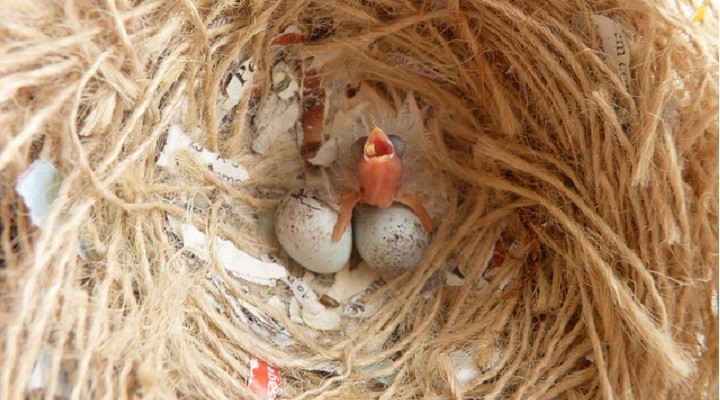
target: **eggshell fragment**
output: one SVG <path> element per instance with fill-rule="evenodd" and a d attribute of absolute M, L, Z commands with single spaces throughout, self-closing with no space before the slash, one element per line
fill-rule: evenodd
<path fill-rule="evenodd" d="M 352 246 L 352 229 L 347 229 L 338 243 L 332 243 L 331 234 L 338 217 L 337 212 L 312 192 L 308 190 L 300 190 L 291 193 L 282 200 L 276 211 L 275 230 L 278 240 L 285 251 L 296 261 L 308 270 L 319 273 L 334 273 L 343 268 L 349 259 Z"/>
<path fill-rule="evenodd" d="M 353 226 L 356 247 L 361 257 L 372 267 L 382 272 L 394 273 L 407 271 L 416 267 L 421 261 L 429 241 L 429 234 L 423 226 L 419 218 L 408 208 L 399 204 L 394 204 L 385 209 L 364 205 L 359 205 L 354 209 Z"/>

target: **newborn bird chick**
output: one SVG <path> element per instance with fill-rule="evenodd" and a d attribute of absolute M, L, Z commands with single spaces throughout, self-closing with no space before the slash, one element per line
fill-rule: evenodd
<path fill-rule="evenodd" d="M 332 238 L 333 243 L 339 241 L 351 221 L 353 209 L 358 202 L 383 208 L 387 208 L 395 202 L 408 206 L 419 219 L 428 231 L 432 231 L 432 221 L 421 200 L 414 192 L 398 191 L 398 185 L 402 176 L 402 158 L 405 148 L 405 142 L 397 135 L 386 135 L 380 128 L 376 127 L 368 135 L 357 140 L 351 147 L 351 152 L 357 162 L 360 189 L 352 189 L 346 190 L 342 193 L 339 207 L 339 217 L 333 231 Z"/>

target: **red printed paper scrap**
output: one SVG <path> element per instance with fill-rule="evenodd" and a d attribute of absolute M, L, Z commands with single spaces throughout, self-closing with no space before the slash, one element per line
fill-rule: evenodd
<path fill-rule="evenodd" d="M 252 359 L 250 365 L 250 375 L 248 385 L 252 392 L 261 397 L 269 400 L 273 400 L 276 398 L 280 382 L 280 375 L 277 369 L 269 365 L 264 361 L 260 359 Z"/>

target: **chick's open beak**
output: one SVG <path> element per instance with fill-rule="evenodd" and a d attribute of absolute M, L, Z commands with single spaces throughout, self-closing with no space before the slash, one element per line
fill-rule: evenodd
<path fill-rule="evenodd" d="M 392 143 L 388 137 L 381 129 L 376 127 L 369 134 L 363 148 L 365 158 L 369 160 L 373 159 L 382 160 L 380 159 L 392 158 L 395 152 Z"/>

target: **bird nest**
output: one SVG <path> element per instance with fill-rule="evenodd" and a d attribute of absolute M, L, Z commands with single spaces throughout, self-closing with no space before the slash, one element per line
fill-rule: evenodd
<path fill-rule="evenodd" d="M 691 2 L 475 1 L 144 1 L 73 1 L 62 4 L 38 2 L 7 3 L 0 21 L 2 55 L 0 62 L 0 227 L 0 340 L 0 398 L 47 396 L 83 398 L 125 397 L 270 398 L 717 398 L 718 140 L 717 8 L 694 6 Z M 435 223 L 422 259 L 415 269 L 396 276 L 380 276 L 353 254 L 350 266 L 335 274 L 309 274 L 280 248 L 273 230 L 274 211 L 285 194 L 310 187 L 335 208 L 341 183 L 352 181 L 349 144 L 377 125 L 408 142 L 405 184 L 422 197 Z"/>

